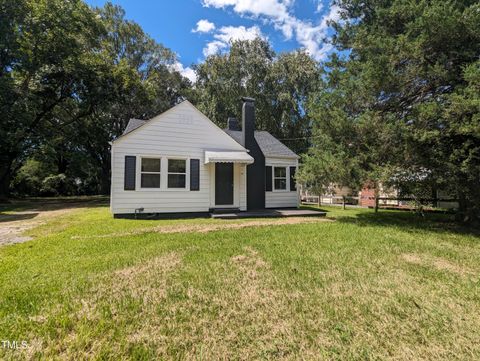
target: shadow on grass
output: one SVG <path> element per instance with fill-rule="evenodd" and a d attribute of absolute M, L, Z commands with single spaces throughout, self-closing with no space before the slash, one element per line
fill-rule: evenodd
<path fill-rule="evenodd" d="M 27 211 L 31 212 L 48 211 L 76 208 L 91 207 L 101 207 L 108 206 L 109 202 L 109 197 L 103 196 L 84 196 L 80 197 L 50 197 L 15 199 L 11 199 L 6 203 L 0 203 L 0 212 L 18 212 Z M 1 213 L 1 217 L 10 216 Z"/>
<path fill-rule="evenodd" d="M 480 228 L 472 226 L 465 225 L 455 222 L 454 215 L 450 214 L 430 213 L 421 214 L 413 212 L 399 211 L 386 211 L 384 210 L 377 213 L 371 212 L 364 212 L 353 215 L 337 215 L 336 221 L 342 223 L 356 224 L 362 226 L 387 227 L 394 227 L 401 228 L 405 230 L 421 230 L 439 232 L 451 232 L 468 235 L 480 236 Z"/>
<path fill-rule="evenodd" d="M 29 213 L 25 213 L 5 214 L 1 214 L 0 212 L 0 223 L 5 222 L 19 221 L 24 220 L 28 220 L 36 217 L 39 213 L 37 212 L 27 212 Z"/>
<path fill-rule="evenodd" d="M 314 210 L 314 211 L 325 212 L 327 213 L 327 217 L 330 211 L 325 209 L 320 208 L 317 206 L 312 205 L 308 205 L 302 204 L 300 207 L 300 209 Z"/>

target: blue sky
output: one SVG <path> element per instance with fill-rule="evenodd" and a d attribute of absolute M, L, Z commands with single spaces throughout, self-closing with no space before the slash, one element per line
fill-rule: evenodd
<path fill-rule="evenodd" d="M 266 38 L 276 51 L 287 51 L 304 47 L 314 59 L 321 61 L 331 52 L 331 47 L 323 41 L 330 33 L 327 21 L 338 19 L 338 9 L 330 4 L 329 0 L 136 0 L 111 0 L 112 3 L 120 5 L 125 9 L 127 19 L 133 20 L 141 25 L 145 32 L 156 40 L 172 50 L 178 55 L 179 63 L 175 66 L 186 76 L 193 79 L 195 75 L 189 66 L 201 62 L 207 55 L 228 50 L 228 41 L 238 39 L 249 39 L 259 36 Z M 91 6 L 102 6 L 106 1 L 104 0 L 86 0 Z"/>

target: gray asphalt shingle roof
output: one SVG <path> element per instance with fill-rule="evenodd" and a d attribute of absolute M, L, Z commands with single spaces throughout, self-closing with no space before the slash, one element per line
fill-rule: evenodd
<path fill-rule="evenodd" d="M 125 135 L 138 128 L 146 123 L 148 121 L 137 119 L 131 118 L 133 119 L 130 119 L 122 135 Z"/>
<path fill-rule="evenodd" d="M 255 131 L 254 135 L 257 142 L 261 150 L 265 157 L 271 157 L 294 158 L 299 158 L 299 156 L 268 132 L 266 131 Z M 224 131 L 239 143 L 241 143 L 242 131 L 233 131 L 228 129 L 224 129 Z"/>
<path fill-rule="evenodd" d="M 261 150 L 265 157 L 299 158 L 300 157 L 296 154 L 267 131 L 255 131 L 255 138 Z M 130 119 L 122 135 L 123 136 L 129 133 L 147 123 L 149 121 L 137 119 Z M 227 129 L 224 129 L 225 132 L 236 141 L 241 144 L 242 131 L 235 131 Z"/>

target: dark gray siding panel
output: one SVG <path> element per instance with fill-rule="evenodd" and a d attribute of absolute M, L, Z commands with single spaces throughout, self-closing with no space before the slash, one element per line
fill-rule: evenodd
<path fill-rule="evenodd" d="M 272 191 L 272 166 L 266 166 L 265 169 L 265 190 L 268 191 Z"/>
<path fill-rule="evenodd" d="M 296 191 L 296 181 L 295 179 L 296 167 L 290 167 L 290 191 Z"/>
<path fill-rule="evenodd" d="M 200 189 L 200 183 L 199 185 L 200 179 L 200 160 L 198 159 L 190 159 L 190 190 L 193 191 L 199 191 Z"/>
<path fill-rule="evenodd" d="M 242 109 L 242 125 L 243 145 L 248 149 L 249 153 L 254 159 L 254 163 L 247 166 L 247 210 L 264 209 L 265 207 L 265 158 L 254 136 L 255 122 L 255 112 L 253 99 L 249 98 L 242 98 L 244 102 Z"/>
<path fill-rule="evenodd" d="M 136 186 L 135 181 L 136 183 L 136 156 L 125 156 L 125 169 L 124 186 L 124 190 L 135 190 Z"/>

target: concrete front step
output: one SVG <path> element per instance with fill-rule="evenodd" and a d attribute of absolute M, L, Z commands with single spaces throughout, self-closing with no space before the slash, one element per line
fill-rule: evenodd
<path fill-rule="evenodd" d="M 264 209 L 266 210 L 250 211 L 232 211 L 224 213 L 211 213 L 211 217 L 217 219 L 228 219 L 251 218 L 265 218 L 288 217 L 324 217 L 326 214 L 326 212 L 312 210 L 298 209 Z"/>

